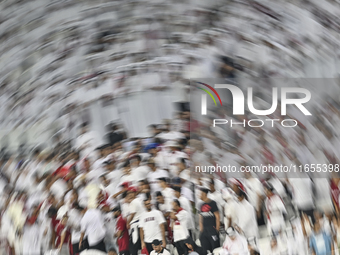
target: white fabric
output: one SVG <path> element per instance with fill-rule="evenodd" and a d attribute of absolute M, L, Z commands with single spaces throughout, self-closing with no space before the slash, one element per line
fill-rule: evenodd
<path fill-rule="evenodd" d="M 136 222 L 134 221 L 139 221 L 144 212 L 146 211 L 144 206 L 143 203 L 143 202 L 140 198 L 136 197 L 133 201 L 130 202 L 129 207 L 129 214 L 135 214 L 133 220 L 132 218 L 131 223 Z"/>
<path fill-rule="evenodd" d="M 247 241 L 246 238 L 236 233 L 236 237 L 235 240 L 233 240 L 229 237 L 227 235 L 226 239 L 223 244 L 223 248 L 220 253 L 220 255 L 238 254 L 239 255 L 247 255 L 249 254 Z"/>
<path fill-rule="evenodd" d="M 85 232 L 86 237 L 87 235 L 89 245 L 92 246 L 97 244 L 102 240 L 104 239 L 105 235 L 105 226 L 103 216 L 100 210 L 98 209 L 88 209 L 81 220 L 80 224 L 82 233 L 83 232 Z"/>
<path fill-rule="evenodd" d="M 139 227 L 143 228 L 144 236 L 144 242 L 150 243 L 154 240 L 156 239 L 161 240 L 163 239 L 162 236 L 160 225 L 166 222 L 163 215 L 160 211 L 154 209 L 149 212 L 145 212 L 141 215 Z"/>
<path fill-rule="evenodd" d="M 182 210 L 174 215 L 178 218 L 175 220 L 174 221 L 173 230 L 174 242 L 177 242 L 181 240 L 185 240 L 188 238 L 189 234 L 189 232 L 187 226 L 188 224 L 189 214 L 187 211 L 183 210 Z"/>
<path fill-rule="evenodd" d="M 244 201 L 239 201 L 235 202 L 235 205 L 236 219 L 235 223 L 243 232 L 246 238 L 254 237 L 258 237 L 259 233 L 258 230 L 256 213 L 254 207 L 245 199 L 242 200 Z"/>
<path fill-rule="evenodd" d="M 190 230 L 193 230 L 195 228 L 194 217 L 193 213 L 192 212 L 192 207 L 190 202 L 186 197 L 182 196 L 181 195 L 178 199 L 178 202 L 179 200 L 181 206 L 184 210 L 188 212 L 187 228 Z"/>
<path fill-rule="evenodd" d="M 160 169 L 156 169 L 156 171 L 150 171 L 147 176 L 147 179 L 149 183 L 151 190 L 152 194 L 154 194 L 156 192 L 161 190 L 161 188 L 158 183 L 158 178 L 169 178 L 169 174 L 167 171 Z"/>
<path fill-rule="evenodd" d="M 164 248 L 162 253 L 158 253 L 153 250 L 150 254 L 151 255 L 170 255 L 171 253 L 167 250 L 165 249 Z"/>

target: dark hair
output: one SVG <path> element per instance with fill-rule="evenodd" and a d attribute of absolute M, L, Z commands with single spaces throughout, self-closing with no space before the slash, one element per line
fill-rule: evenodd
<path fill-rule="evenodd" d="M 127 191 L 124 191 L 122 194 L 122 198 L 126 198 L 127 194 Z"/>
<path fill-rule="evenodd" d="M 127 160 L 126 161 L 123 166 L 123 167 L 127 167 L 130 166 L 130 162 L 131 161 Z"/>
<path fill-rule="evenodd" d="M 181 187 L 175 186 L 174 185 L 173 189 L 176 193 L 177 192 L 181 193 Z"/>
<path fill-rule="evenodd" d="M 112 212 L 121 211 L 121 209 L 119 205 L 115 207 L 112 209 Z"/>
<path fill-rule="evenodd" d="M 82 211 L 85 209 L 77 203 L 76 201 L 73 205 L 76 210 Z"/>
<path fill-rule="evenodd" d="M 237 195 L 246 199 L 247 199 L 247 194 L 240 188 L 239 187 L 237 194 Z"/>
<path fill-rule="evenodd" d="M 255 250 L 251 250 L 250 254 L 253 255 L 260 255 L 259 251 Z"/>
<path fill-rule="evenodd" d="M 109 144 L 105 144 L 103 145 L 102 145 L 100 149 L 103 150 L 108 148 L 112 146 Z"/>
<path fill-rule="evenodd" d="M 162 177 L 157 179 L 160 181 L 167 182 L 166 179 L 167 178 Z"/>
<path fill-rule="evenodd" d="M 179 162 L 183 164 L 186 165 L 186 161 L 185 158 L 180 158 L 179 160 L 181 161 Z"/>
<path fill-rule="evenodd" d="M 209 193 L 209 189 L 205 188 L 201 188 L 200 190 L 205 193 L 208 194 Z"/>
<path fill-rule="evenodd" d="M 36 156 L 40 154 L 41 150 L 39 147 L 37 148 L 33 151 L 33 156 Z"/>
<path fill-rule="evenodd" d="M 143 161 L 142 160 L 140 155 L 136 155 L 131 158 L 136 159 L 139 161 Z"/>
<path fill-rule="evenodd" d="M 181 206 L 181 205 L 179 201 L 180 200 L 175 199 L 173 200 L 180 208 Z"/>
<path fill-rule="evenodd" d="M 46 158 L 46 161 L 50 161 L 54 158 L 55 154 L 54 153 L 50 153 Z"/>
<path fill-rule="evenodd" d="M 145 179 L 144 180 L 140 180 L 138 181 L 144 184 L 142 185 L 148 185 L 149 184 L 147 180 Z"/>
<path fill-rule="evenodd" d="M 83 122 L 80 126 L 81 128 L 85 128 L 88 127 L 88 123 L 87 122 Z"/>
<path fill-rule="evenodd" d="M 52 217 L 57 215 L 57 209 L 55 207 L 51 207 L 49 208 L 47 213 L 49 217 Z"/>
<path fill-rule="evenodd" d="M 267 183 L 269 182 L 265 183 L 264 187 L 270 191 L 273 192 L 274 191 L 274 187 L 269 183 Z"/>
<path fill-rule="evenodd" d="M 155 193 L 156 197 L 162 196 L 163 197 L 162 193 L 159 191 L 158 191 Z"/>
<path fill-rule="evenodd" d="M 70 171 L 77 173 L 76 166 L 77 165 L 72 165 L 70 169 Z"/>
<path fill-rule="evenodd" d="M 151 202 L 149 198 L 148 197 L 143 200 L 144 203 L 148 201 L 150 201 Z"/>
<path fill-rule="evenodd" d="M 154 141 L 155 143 L 159 144 L 163 144 L 162 140 L 159 138 L 155 138 Z"/>
<path fill-rule="evenodd" d="M 145 194 L 147 198 L 146 200 L 150 200 L 151 199 L 151 195 L 150 192 L 149 192 L 145 193 Z"/>

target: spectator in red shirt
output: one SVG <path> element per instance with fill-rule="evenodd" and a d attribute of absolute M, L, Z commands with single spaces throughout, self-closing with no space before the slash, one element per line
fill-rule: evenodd
<path fill-rule="evenodd" d="M 119 255 L 130 255 L 129 248 L 129 235 L 127 227 L 126 219 L 123 218 L 121 214 L 121 209 L 118 207 L 113 208 L 114 216 L 117 220 L 116 225 L 116 232 L 114 236 L 115 237 L 117 238 L 117 242 L 119 250 Z"/>
<path fill-rule="evenodd" d="M 70 232 L 67 225 L 68 216 L 66 215 L 64 215 L 62 219 L 59 223 L 56 228 L 56 246 L 58 249 L 60 254 L 65 255 L 69 254 L 69 246 L 70 236 Z"/>

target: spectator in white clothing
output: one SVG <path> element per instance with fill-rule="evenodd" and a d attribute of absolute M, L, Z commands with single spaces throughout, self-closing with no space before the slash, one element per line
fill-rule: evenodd
<path fill-rule="evenodd" d="M 235 204 L 235 211 L 237 212 L 236 219 L 236 220 L 233 225 L 234 225 L 235 229 L 237 229 L 239 233 L 242 233 L 246 238 L 257 237 L 258 237 L 258 226 L 257 224 L 255 208 L 247 201 L 245 192 L 244 191 L 240 189 L 238 192 L 238 200 Z"/>
<path fill-rule="evenodd" d="M 249 254 L 247 241 L 246 238 L 235 231 L 234 228 L 231 227 L 227 229 L 227 235 L 226 239 L 223 244 L 223 248 L 219 255 L 222 255 L 236 254 L 239 255 L 247 255 Z"/>
<path fill-rule="evenodd" d="M 179 255 L 187 255 L 188 253 L 187 248 L 185 244 L 185 242 L 189 237 L 189 232 L 187 227 L 187 223 L 189 215 L 187 211 L 184 210 L 181 206 L 180 202 L 176 199 L 173 202 L 173 212 L 171 212 L 170 217 L 172 220 L 172 226 L 174 238 L 175 246 Z"/>
<path fill-rule="evenodd" d="M 144 203 L 146 210 L 141 216 L 139 225 L 140 229 L 140 233 L 141 243 L 142 249 L 146 248 L 150 254 L 152 250 L 153 250 L 152 245 L 153 240 L 157 239 L 158 240 L 162 239 L 163 242 L 162 245 L 165 249 L 166 244 L 165 233 L 165 220 L 162 213 L 158 210 L 152 209 L 152 205 L 150 200 L 145 200 Z"/>
<path fill-rule="evenodd" d="M 86 234 L 88 242 L 90 250 L 91 249 L 93 249 L 101 251 L 106 252 L 105 243 L 104 244 L 105 232 L 104 218 L 100 210 L 96 208 L 92 209 L 87 209 L 80 223 L 81 229 L 81 234 L 79 244 L 79 249 L 81 249 L 83 240 Z"/>
<path fill-rule="evenodd" d="M 162 242 L 156 239 L 152 242 L 152 247 L 153 249 L 151 253 L 149 254 L 152 255 L 170 255 L 170 252 L 167 250 L 162 246 Z"/>

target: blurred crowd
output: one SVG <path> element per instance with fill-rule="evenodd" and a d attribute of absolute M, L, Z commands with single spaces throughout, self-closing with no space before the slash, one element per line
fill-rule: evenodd
<path fill-rule="evenodd" d="M 3 112 L 1 116 L 1 128 L 11 129 L 21 127 L 27 128 L 38 123 L 47 129 L 66 128 L 72 129 L 84 121 L 74 119 L 74 115 L 86 117 L 86 109 L 96 101 L 109 101 L 115 98 L 151 89 L 162 90 L 175 87 L 181 92 L 189 85 L 188 79 L 202 77 L 206 78 L 217 77 L 225 78 L 246 77 L 294 77 L 333 78 L 338 76 L 338 50 L 339 34 L 338 7 L 336 1 L 280 1 L 274 3 L 270 1 L 200 1 L 111 1 L 87 1 L 80 3 L 72 1 L 42 1 L 37 0 L 28 2 L 18 1 L 3 1 L 1 17 L 1 101 Z"/>
<path fill-rule="evenodd" d="M 150 90 L 165 91 L 176 90 L 180 101 L 189 101 L 190 78 L 217 78 L 231 81 L 242 87 L 242 79 L 273 78 L 338 78 L 340 10 L 338 1 L 206 1 L 200 0 L 168 1 L 154 0 L 132 1 L 35 1 L 2 1 L 0 19 L 1 120 L 0 129 L 12 130 L 21 127 L 42 126 L 53 135 L 52 145 L 46 148 L 35 147 L 31 152 L 2 150 L 0 181 L 0 253 L 32 255 L 57 253 L 62 254 L 79 254 L 94 250 L 112 255 L 119 254 L 249 254 L 288 255 L 313 254 L 320 255 L 339 254 L 340 240 L 338 153 L 340 142 L 337 129 L 340 118 L 338 89 L 321 89 L 326 98 L 313 112 L 313 121 L 299 121 L 298 127 L 288 130 L 278 127 L 269 132 L 259 128 L 244 128 L 211 130 L 206 123 L 197 121 L 185 107 L 174 114 L 173 119 L 151 125 L 149 137 L 129 138 L 128 129 L 117 123 L 109 124 L 105 138 L 89 128 L 88 109 L 95 103 L 109 103 L 119 98 Z M 333 167 L 332 173 L 313 173 L 302 171 L 296 179 L 270 173 L 264 174 L 246 173 L 234 176 L 224 173 L 195 172 L 195 166 L 282 164 L 306 165 L 315 163 Z M 230 115 L 227 108 L 213 113 L 222 118 Z M 269 86 L 260 83 L 266 93 Z"/>
<path fill-rule="evenodd" d="M 280 178 L 272 172 L 262 175 L 247 172 L 234 179 L 227 173 L 196 172 L 194 166 L 203 164 L 215 166 L 225 160 L 236 165 L 247 165 L 244 156 L 248 153 L 241 147 L 225 147 L 222 140 L 209 140 L 208 136 L 190 137 L 190 130 L 197 132 L 199 125 L 194 119 L 190 120 L 190 111 L 182 111 L 177 114 L 182 117 L 150 126 L 150 137 L 144 138 L 128 139 L 124 131 L 112 124 L 105 138 L 106 143 L 97 147 L 99 135 L 89 129 L 86 123 L 81 124 L 75 147 L 61 140 L 55 143 L 55 147 L 49 150 L 38 148 L 28 155 L 12 155 L 2 158 L 0 183 L 1 197 L 0 249 L 3 254 L 75 254 L 91 252 L 98 254 L 200 254 L 338 254 L 339 240 L 339 174 L 333 174 L 318 176 L 301 173 L 300 178 Z M 254 147 L 263 156 L 260 161 L 264 164 L 280 162 L 280 158 Z M 264 146 L 261 134 L 255 141 Z M 285 148 L 280 148 L 276 151 L 288 152 Z M 303 160 L 299 155 L 294 160 Z M 214 142 L 214 150 L 209 143 Z"/>

